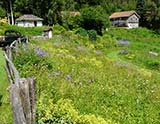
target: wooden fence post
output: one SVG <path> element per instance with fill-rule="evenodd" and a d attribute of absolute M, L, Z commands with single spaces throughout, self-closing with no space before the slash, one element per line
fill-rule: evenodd
<path fill-rule="evenodd" d="M 19 89 L 16 85 L 12 84 L 11 84 L 9 88 L 10 93 L 10 97 L 13 111 L 14 120 L 14 124 L 27 124 L 26 121 L 24 114 L 22 105 L 19 93 Z"/>
<path fill-rule="evenodd" d="M 9 86 L 10 98 L 12 106 L 14 119 L 14 124 L 35 124 L 36 110 L 36 82 L 34 78 L 20 78 L 19 73 L 14 65 L 12 61 L 12 53 L 11 48 L 14 45 L 16 45 L 18 49 L 18 42 L 18 41 L 14 41 L 11 45 L 11 47 L 9 47 L 4 48 L 4 54 L 6 61 L 6 70 L 8 77 L 9 80 L 11 85 Z M 19 43 L 21 43 L 21 41 L 19 41 Z"/>

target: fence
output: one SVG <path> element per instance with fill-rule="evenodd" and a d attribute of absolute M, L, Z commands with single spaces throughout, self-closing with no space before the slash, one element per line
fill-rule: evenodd
<path fill-rule="evenodd" d="M 3 48 L 6 61 L 6 70 L 9 82 L 10 82 L 10 85 L 8 89 L 10 93 L 10 98 L 13 111 L 14 122 L 12 123 L 17 124 L 35 124 L 36 108 L 36 88 L 35 84 L 36 82 L 34 78 L 21 78 L 18 71 L 17 70 L 12 61 L 13 52 L 12 49 L 13 49 L 12 47 L 16 48 L 16 54 L 18 47 L 21 43 L 21 39 L 19 37 L 19 39 L 14 41 L 10 46 L 7 46 Z"/>

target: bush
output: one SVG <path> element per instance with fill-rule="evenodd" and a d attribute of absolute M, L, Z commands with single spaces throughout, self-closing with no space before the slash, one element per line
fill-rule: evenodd
<path fill-rule="evenodd" d="M 97 32 L 94 30 L 89 30 L 88 33 L 89 39 L 92 41 L 96 41 L 97 37 Z"/>
<path fill-rule="evenodd" d="M 37 123 L 40 124 L 44 124 L 46 123 L 51 124 L 55 123 L 53 124 L 109 124 L 104 119 L 100 117 L 96 117 L 95 115 L 80 115 L 79 113 L 74 107 L 71 101 L 72 100 L 65 99 L 61 99 L 55 104 L 53 104 L 53 102 L 50 98 L 49 103 L 47 100 L 47 103 L 43 103 L 45 102 L 41 99 L 38 104 L 37 113 Z M 110 121 L 109 121 L 110 123 L 112 122 Z"/>
<path fill-rule="evenodd" d="M 64 27 L 57 24 L 53 26 L 53 30 L 54 34 L 61 34 L 65 32 L 66 30 Z"/>
<path fill-rule="evenodd" d="M 87 31 L 86 30 L 82 28 L 78 28 L 76 32 L 76 34 L 80 34 L 82 36 L 87 36 Z"/>
<path fill-rule="evenodd" d="M 160 62 L 156 60 L 148 60 L 147 62 L 147 66 L 151 69 L 160 70 Z"/>
<path fill-rule="evenodd" d="M 34 49 L 32 48 L 24 47 L 26 48 L 22 48 L 14 58 L 14 62 L 15 66 L 19 69 L 17 70 L 20 70 L 20 72 L 23 72 L 22 75 L 25 76 L 29 70 L 29 68 L 31 66 L 32 66 L 32 68 L 30 68 L 31 70 L 33 67 L 38 67 L 39 66 L 43 67 L 44 66 L 48 68 L 49 70 L 52 69 L 52 65 L 50 61 L 49 61 L 47 57 L 48 55 L 48 53 L 40 49 L 35 47 Z M 26 70 L 28 71 L 25 71 Z"/>

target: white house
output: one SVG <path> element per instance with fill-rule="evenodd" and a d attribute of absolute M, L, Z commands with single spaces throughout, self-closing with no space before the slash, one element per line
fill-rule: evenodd
<path fill-rule="evenodd" d="M 112 25 L 112 26 L 121 27 L 134 28 L 138 28 L 139 26 L 139 22 L 140 16 L 134 11 L 124 11 L 122 12 L 116 12 L 112 14 L 109 18 Z"/>
<path fill-rule="evenodd" d="M 22 27 L 29 27 L 42 26 L 43 25 L 42 20 L 43 22 L 43 19 L 31 14 L 28 14 L 24 15 L 16 19 L 16 25 Z"/>

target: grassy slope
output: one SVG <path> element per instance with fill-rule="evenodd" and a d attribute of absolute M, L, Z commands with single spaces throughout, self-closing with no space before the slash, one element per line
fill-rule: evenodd
<path fill-rule="evenodd" d="M 5 62 L 2 51 L 0 48 L 0 94 L 2 94 L 3 95 L 2 100 L 2 105 L 0 107 L 0 122 L 4 124 L 10 124 L 12 121 L 12 117 L 10 105 L 9 100 L 9 95 L 7 90 L 8 84 L 7 76 L 5 70 Z"/>
<path fill-rule="evenodd" d="M 128 31 L 123 29 L 121 30 L 113 30 L 104 37 L 106 38 L 99 38 L 96 44 L 91 43 L 87 38 L 78 37 L 78 36 L 70 34 L 64 34 L 56 36 L 52 39 L 48 41 L 40 42 L 36 41 L 32 47 L 35 49 L 35 46 L 41 49 L 46 51 L 49 56 L 47 56 L 47 66 L 49 62 L 53 67 L 52 69 L 48 69 L 45 65 L 44 67 L 33 66 L 23 63 L 24 65 L 20 66 L 22 76 L 35 76 L 37 79 L 38 85 L 37 85 L 40 97 L 47 99 L 54 99 L 55 101 L 61 98 L 70 99 L 72 100 L 75 106 L 81 113 L 90 114 L 94 114 L 121 124 L 154 123 L 159 123 L 159 113 L 160 107 L 159 103 L 160 99 L 159 82 L 160 82 L 159 73 L 153 70 L 150 72 L 142 71 L 141 68 L 146 68 L 143 62 L 136 58 L 131 60 L 124 57 L 119 60 L 120 55 L 116 54 L 118 50 L 124 49 L 130 49 L 134 52 L 137 52 L 137 56 L 145 56 L 145 54 L 139 54 L 144 50 L 148 50 L 152 47 L 159 48 L 156 45 L 159 41 L 157 37 L 149 36 L 153 34 L 149 32 L 145 38 L 142 33 L 134 33 L 134 30 Z M 114 38 L 119 39 L 123 38 L 132 41 L 133 45 L 125 47 L 114 47 Z M 147 44 L 147 48 L 141 47 L 145 44 Z M 149 40 L 155 41 L 152 43 L 148 43 Z M 140 66 L 140 68 L 134 68 L 137 66 Z M 141 39 L 143 42 L 138 43 Z M 148 42 L 144 43 L 146 39 Z M 152 44 L 152 46 L 148 45 L 148 44 Z M 121 59 L 124 59 L 121 63 Z M 128 62 L 133 64 L 127 64 Z M 134 63 L 136 66 L 132 66 Z M 110 58 L 106 57 L 109 55 Z M 135 60 L 138 61 L 136 64 Z M 30 58 L 29 63 L 32 58 Z M 24 71 L 27 69 L 27 72 Z"/>

